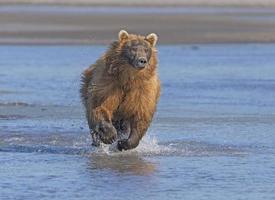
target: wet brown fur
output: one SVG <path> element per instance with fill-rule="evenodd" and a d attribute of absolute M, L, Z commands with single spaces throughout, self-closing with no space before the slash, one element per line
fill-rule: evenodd
<path fill-rule="evenodd" d="M 147 67 L 142 70 L 137 70 L 126 61 L 121 55 L 124 43 L 131 40 L 145 40 L 144 36 L 129 34 L 129 36 L 126 40 L 113 42 L 105 54 L 98 59 L 95 63 L 83 72 L 82 80 L 81 93 L 82 100 L 84 105 L 89 126 L 91 130 L 95 129 L 98 124 L 103 121 L 110 123 L 120 120 L 124 120 L 129 121 L 131 128 L 131 133 L 127 141 L 125 141 L 129 147 L 129 149 L 137 146 L 139 141 L 145 134 L 152 120 L 160 94 L 160 83 L 157 72 L 157 51 L 154 46 L 151 46 L 152 53 Z M 121 149 L 128 149 L 126 146 Z M 139 140 L 136 142 L 132 142 L 135 140 Z"/>

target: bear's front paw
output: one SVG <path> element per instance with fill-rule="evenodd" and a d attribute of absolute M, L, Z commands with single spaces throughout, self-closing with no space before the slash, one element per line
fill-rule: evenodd
<path fill-rule="evenodd" d="M 100 123 L 97 131 L 101 141 L 106 144 L 112 144 L 117 138 L 117 132 L 113 125 L 110 123 L 104 121 Z"/>
<path fill-rule="evenodd" d="M 118 150 L 120 151 L 129 149 L 129 146 L 128 139 L 125 139 L 118 141 L 117 146 Z"/>

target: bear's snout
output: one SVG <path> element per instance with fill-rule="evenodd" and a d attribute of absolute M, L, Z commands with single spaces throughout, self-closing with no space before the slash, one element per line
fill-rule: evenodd
<path fill-rule="evenodd" d="M 144 57 L 140 57 L 139 59 L 138 57 L 137 67 L 140 68 L 144 68 L 147 63 L 147 59 Z"/>

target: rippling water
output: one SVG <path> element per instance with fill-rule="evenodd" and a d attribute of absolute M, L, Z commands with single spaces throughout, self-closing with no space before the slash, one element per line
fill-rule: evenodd
<path fill-rule="evenodd" d="M 162 95 L 154 121 L 146 136 L 136 150 L 125 152 L 117 152 L 113 145 L 96 148 L 91 147 L 91 141 L 78 95 L 80 73 L 105 51 L 105 46 L 0 46 L 0 192 L 0 199 L 168 199 L 275 199 L 275 165 L 275 44 L 236 44 L 234 45 L 203 45 L 159 46 L 160 61 L 159 72 L 163 85 Z"/>

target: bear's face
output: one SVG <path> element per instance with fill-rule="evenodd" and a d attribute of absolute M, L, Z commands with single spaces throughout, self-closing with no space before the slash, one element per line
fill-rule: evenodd
<path fill-rule="evenodd" d="M 152 53 L 154 47 L 155 47 L 157 40 L 157 35 L 153 33 L 152 33 L 145 37 L 143 36 L 139 36 L 130 34 L 130 36 L 126 31 L 122 30 L 119 33 L 119 41 L 121 48 L 122 56 L 126 59 L 128 63 L 136 69 L 140 70 L 145 68 L 148 64 L 150 60 Z"/>

